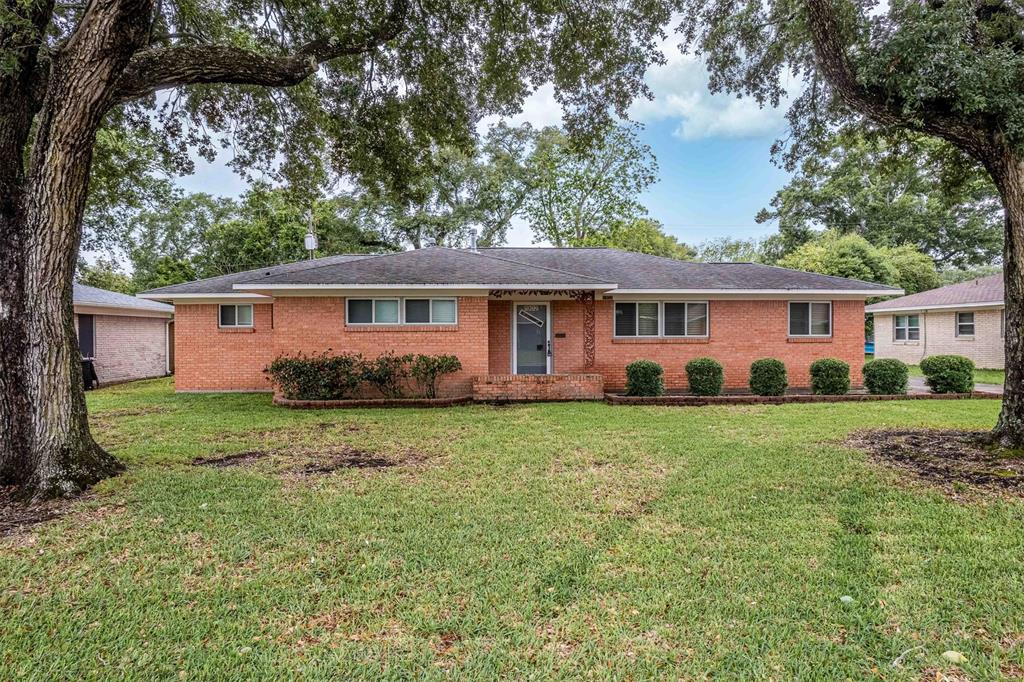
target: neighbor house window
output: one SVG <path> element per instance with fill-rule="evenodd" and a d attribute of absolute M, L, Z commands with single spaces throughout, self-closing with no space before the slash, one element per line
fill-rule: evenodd
<path fill-rule="evenodd" d="M 647 337 L 708 336 L 708 302 L 652 302 L 616 302 L 615 309 L 614 336 L 619 337 Z"/>
<path fill-rule="evenodd" d="M 253 326 L 253 308 L 252 304 L 223 304 L 219 306 L 219 323 L 220 327 L 243 327 L 247 328 Z"/>
<path fill-rule="evenodd" d="M 347 299 L 347 324 L 373 324 L 386 325 L 409 324 L 455 324 L 457 320 L 457 304 L 455 298 L 432 299 Z"/>
<path fill-rule="evenodd" d="M 831 336 L 831 302 L 789 302 L 789 336 Z"/>
<path fill-rule="evenodd" d="M 920 336 L 919 315 L 897 315 L 894 319 L 894 339 L 902 341 L 911 340 L 919 340 Z"/>
<path fill-rule="evenodd" d="M 956 336 L 974 336 L 975 332 L 974 312 L 967 312 L 965 313 L 957 313 L 956 318 Z"/>

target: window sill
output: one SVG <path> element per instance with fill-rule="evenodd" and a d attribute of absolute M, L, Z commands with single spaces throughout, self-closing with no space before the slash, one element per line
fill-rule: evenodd
<path fill-rule="evenodd" d="M 802 336 L 790 336 L 786 338 L 788 343 L 833 343 L 833 337 L 829 336 L 828 337 Z"/>
<path fill-rule="evenodd" d="M 921 341 L 917 340 L 903 341 L 905 340 L 897 340 L 892 342 L 893 345 L 906 346 L 917 346 L 921 345 Z"/>
<path fill-rule="evenodd" d="M 972 336 L 963 335 L 965 336 L 957 336 L 955 337 L 957 341 L 966 341 L 971 342 L 975 341 L 975 336 L 971 335 Z"/>
<path fill-rule="evenodd" d="M 255 333 L 255 327 L 218 327 L 218 333 L 238 334 Z"/>
<path fill-rule="evenodd" d="M 389 333 L 396 332 L 400 333 L 405 332 L 455 332 L 459 331 L 459 324 L 447 325 L 354 325 L 345 324 L 345 331 L 352 333 Z"/>
<path fill-rule="evenodd" d="M 612 344 L 706 344 L 710 342 L 710 337 L 612 337 Z"/>

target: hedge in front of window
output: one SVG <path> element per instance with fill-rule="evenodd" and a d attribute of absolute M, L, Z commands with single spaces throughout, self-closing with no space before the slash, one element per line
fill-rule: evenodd
<path fill-rule="evenodd" d="M 649 360 L 638 360 L 627 364 L 626 369 L 626 395 L 633 396 L 658 396 L 664 394 L 663 368 L 656 362 Z"/>
<path fill-rule="evenodd" d="M 774 358 L 763 358 L 753 362 L 750 369 L 749 386 L 754 395 L 771 396 L 783 396 L 788 385 L 788 380 L 786 368 L 783 362 Z"/>
<path fill-rule="evenodd" d="M 838 359 L 832 358 L 823 358 L 813 362 L 810 367 L 811 386 L 813 393 L 821 395 L 842 395 L 848 393 L 850 386 L 850 369 L 849 364 Z"/>
<path fill-rule="evenodd" d="M 974 385 L 973 373 L 974 363 L 967 357 L 956 355 L 937 355 L 924 358 L 920 363 L 920 367 L 926 378 L 926 382 L 933 393 L 968 393 L 973 391 Z"/>
<path fill-rule="evenodd" d="M 310 356 L 301 353 L 295 357 L 279 356 L 265 370 L 285 397 L 294 400 L 337 400 L 347 398 L 359 385 L 363 380 L 363 358 L 357 354 L 344 354 L 331 356 L 326 353 Z"/>
<path fill-rule="evenodd" d="M 863 367 L 864 382 L 869 393 L 879 395 L 890 395 L 903 394 L 907 392 L 909 369 L 907 365 L 899 360 L 891 358 L 869 360 Z"/>
<path fill-rule="evenodd" d="M 695 395 L 711 396 L 720 394 L 724 384 L 724 374 L 722 365 L 712 358 L 702 357 L 691 360 L 685 365 L 690 391 Z"/>

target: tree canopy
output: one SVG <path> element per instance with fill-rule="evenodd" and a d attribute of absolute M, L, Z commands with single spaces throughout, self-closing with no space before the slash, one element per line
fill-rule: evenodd
<path fill-rule="evenodd" d="M 617 248 L 622 250 L 691 261 L 696 255 L 695 249 L 681 242 L 673 236 L 666 234 L 658 221 L 648 218 L 637 218 L 629 221 L 615 222 L 605 231 L 591 233 L 573 246 L 600 246 Z"/>

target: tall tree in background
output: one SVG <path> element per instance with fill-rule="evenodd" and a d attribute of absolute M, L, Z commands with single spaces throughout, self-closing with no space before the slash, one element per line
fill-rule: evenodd
<path fill-rule="evenodd" d="M 616 127 L 586 148 L 576 144 L 560 129 L 549 127 L 540 131 L 527 165 L 531 188 L 525 209 L 525 215 L 530 224 L 536 241 L 547 241 L 558 247 L 582 245 L 588 240 L 609 232 L 614 226 L 646 214 L 637 196 L 656 179 L 657 165 L 649 147 L 639 142 L 634 128 Z"/>
<path fill-rule="evenodd" d="M 809 240 L 820 227 L 861 235 L 876 246 L 912 244 L 932 257 L 940 267 L 959 268 L 996 262 L 1002 253 L 1003 215 L 998 193 L 985 171 L 944 141 L 914 133 L 885 136 L 853 127 L 829 137 L 802 161 L 798 173 L 772 200 L 770 210 L 762 210 L 757 217 L 758 223 L 776 219 L 787 251 Z"/>
<path fill-rule="evenodd" d="M 791 145 L 779 150 L 790 165 L 843 124 L 865 119 L 884 130 L 903 129 L 926 134 L 946 141 L 986 170 L 1000 194 L 1004 210 L 1004 272 L 1006 303 L 1006 381 L 1002 410 L 993 434 L 1003 446 L 1024 447 L 1024 171 L 1024 19 L 1020 4 L 1007 0 L 926 0 L 892 0 L 886 4 L 845 0 L 681 0 L 683 43 L 701 51 L 708 65 L 712 90 L 727 90 L 752 96 L 761 103 L 778 105 L 785 93 L 784 81 L 790 73 L 802 78 L 805 87 L 790 109 Z"/>
<path fill-rule="evenodd" d="M 575 246 L 598 247 L 610 247 L 632 252 L 642 253 L 683 260 L 693 260 L 696 255 L 695 250 L 687 244 L 679 242 L 677 238 L 664 232 L 661 223 L 649 218 L 638 218 L 613 224 L 605 231 L 594 233 L 585 237 Z"/>
<path fill-rule="evenodd" d="M 402 189 L 435 144 L 471 149 L 477 120 L 486 114 L 513 114 L 534 85 L 552 80 L 569 128 L 580 135 L 609 125 L 611 109 L 622 115 L 636 94 L 649 94 L 641 78 L 647 64 L 662 59 L 658 45 L 671 8 L 655 0 L 561 4 L 459 0 L 443 3 L 402 0 L 195 3 L 176 0 L 101 0 L 57 5 L 51 0 L 5 0 L 0 6 L 0 434 L 0 484 L 13 484 L 35 498 L 71 494 L 118 469 L 117 461 L 94 442 L 89 431 L 72 316 L 71 289 L 93 161 L 99 130 L 155 129 L 169 157 L 193 147 L 212 157 L 217 134 L 233 149 L 236 170 L 253 173 L 279 165 L 276 175 L 296 186 L 317 187 L 336 174 Z"/>

